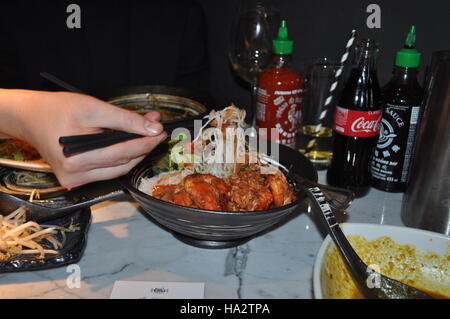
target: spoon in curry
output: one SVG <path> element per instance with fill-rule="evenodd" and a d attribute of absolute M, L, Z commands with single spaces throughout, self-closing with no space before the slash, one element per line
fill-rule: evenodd
<path fill-rule="evenodd" d="M 326 228 L 328 233 L 338 248 L 342 256 L 349 268 L 360 290 L 366 298 L 379 299 L 433 299 L 430 295 L 420 290 L 383 275 L 373 270 L 366 265 L 357 254 L 345 236 L 336 220 L 335 216 L 320 188 L 314 185 L 307 185 L 303 179 L 291 172 L 287 175 L 297 183 L 297 188 L 304 192 L 311 201 L 314 211 L 320 213 L 320 217 Z"/>

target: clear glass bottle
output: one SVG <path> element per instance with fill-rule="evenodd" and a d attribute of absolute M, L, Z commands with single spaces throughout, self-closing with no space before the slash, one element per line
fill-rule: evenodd
<path fill-rule="evenodd" d="M 355 58 L 353 68 L 339 99 L 334 116 L 333 131 L 334 136 L 333 149 L 333 157 L 327 175 L 328 184 L 335 186 L 347 188 L 355 192 L 356 196 L 364 196 L 369 191 L 369 161 L 374 148 L 377 142 L 379 131 L 379 124 L 381 120 L 382 109 L 380 96 L 381 92 L 378 81 L 376 67 L 378 48 L 377 43 L 371 39 L 364 39 L 359 42 L 355 49 Z"/>

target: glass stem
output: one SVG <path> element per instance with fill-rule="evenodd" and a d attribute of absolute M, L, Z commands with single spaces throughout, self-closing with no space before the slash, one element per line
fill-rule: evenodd
<path fill-rule="evenodd" d="M 251 89 L 251 103 L 249 112 L 247 115 L 247 122 L 251 127 L 255 127 L 256 125 L 256 110 L 257 92 L 258 88 L 256 84 L 252 84 Z"/>

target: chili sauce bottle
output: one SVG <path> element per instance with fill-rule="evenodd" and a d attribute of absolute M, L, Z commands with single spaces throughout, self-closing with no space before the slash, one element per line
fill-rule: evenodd
<path fill-rule="evenodd" d="M 300 77 L 295 71 L 291 69 L 293 45 L 293 41 L 288 39 L 288 30 L 284 19 L 280 25 L 277 38 L 273 40 L 273 54 L 271 63 L 268 69 L 264 70 L 259 76 L 256 105 L 256 125 L 259 129 L 263 128 L 267 130 L 259 130 L 260 137 L 280 143 L 293 148 L 295 147 L 295 139 L 299 124 L 300 115 L 303 90 L 303 77 Z M 271 128 L 276 128 L 277 134 L 271 134 Z"/>
<path fill-rule="evenodd" d="M 413 155 L 413 150 L 420 113 L 420 107 L 423 97 L 423 91 L 418 82 L 417 75 L 421 57 L 421 53 L 415 49 L 415 27 L 411 26 L 403 48 L 396 53 L 395 64 L 392 78 L 382 90 L 383 112 L 379 138 L 370 163 L 370 184 L 381 190 L 391 192 L 401 192 L 405 191 L 411 159 Z"/>

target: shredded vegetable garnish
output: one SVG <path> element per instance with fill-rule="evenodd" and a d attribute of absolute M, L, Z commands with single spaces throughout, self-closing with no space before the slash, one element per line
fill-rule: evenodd
<path fill-rule="evenodd" d="M 4 141 L 0 141 L 0 158 L 4 158 L 19 161 L 24 161 L 37 160 L 41 157 L 36 149 L 32 146 L 27 143 L 27 142 L 16 139 L 9 139 Z"/>
<path fill-rule="evenodd" d="M 178 136 L 170 145 L 169 170 L 182 169 L 195 173 L 203 173 L 211 174 L 218 177 L 225 178 L 236 172 L 236 163 L 243 163 L 249 153 L 246 147 L 245 134 L 244 130 L 245 126 L 245 110 L 238 109 L 234 104 L 219 111 L 214 110 L 204 117 L 206 121 L 200 129 L 192 142 L 185 140 L 185 136 L 182 137 Z"/>
<path fill-rule="evenodd" d="M 233 104 L 219 111 L 214 110 L 204 117 L 205 122 L 200 128 L 192 142 L 188 140 L 186 135 L 180 134 L 169 142 L 168 171 L 183 171 L 166 176 L 166 174 L 160 174 L 161 180 L 156 182 L 156 184 L 169 181 L 174 182 L 179 181 L 185 176 L 196 173 L 203 174 L 211 174 L 220 178 L 227 178 L 238 171 L 236 170 L 242 166 L 237 164 L 260 163 L 264 173 L 273 174 L 275 168 L 271 162 L 262 160 L 262 157 L 267 157 L 267 155 L 258 153 L 253 145 L 247 144 L 244 128 L 246 127 L 245 118 L 246 112 Z"/>
<path fill-rule="evenodd" d="M 55 225 L 41 225 L 32 221 L 26 221 L 26 216 L 27 208 L 22 206 L 6 216 L 0 215 L 0 260 L 6 260 L 12 256 L 16 255 L 31 254 L 39 254 L 39 258 L 44 258 L 46 254 L 57 254 L 59 249 L 65 245 L 66 232 L 73 232 L 79 230 L 78 226 L 71 224 L 68 228 Z M 62 240 L 57 240 L 57 234 L 61 234 Z M 46 248 L 50 244 L 52 249 Z"/>

